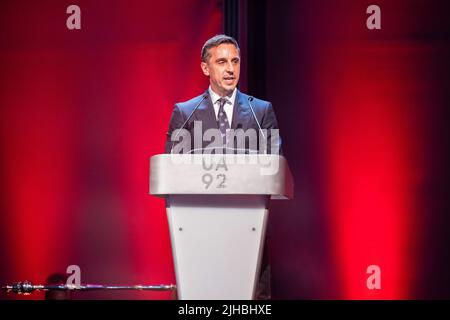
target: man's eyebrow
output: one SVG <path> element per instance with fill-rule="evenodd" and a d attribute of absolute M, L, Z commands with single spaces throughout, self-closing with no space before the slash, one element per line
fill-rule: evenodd
<path fill-rule="evenodd" d="M 218 62 L 223 61 L 227 61 L 227 59 L 222 57 L 218 58 L 214 61 Z M 238 57 L 234 57 L 230 60 L 235 61 L 240 61 L 240 58 Z"/>

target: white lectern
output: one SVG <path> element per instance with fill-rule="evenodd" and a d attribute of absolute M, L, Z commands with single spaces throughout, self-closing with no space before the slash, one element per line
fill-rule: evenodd
<path fill-rule="evenodd" d="M 222 155 L 180 154 L 161 154 L 152 157 L 150 163 L 150 194 L 166 197 L 167 212 L 179 299 L 250 299 L 254 298 L 263 250 L 269 199 L 290 199 L 293 195 L 293 186 L 292 177 L 284 157 L 276 155 L 266 155 L 226 154 Z"/>

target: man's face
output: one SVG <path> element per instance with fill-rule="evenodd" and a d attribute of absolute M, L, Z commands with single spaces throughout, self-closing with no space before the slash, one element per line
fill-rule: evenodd
<path fill-rule="evenodd" d="M 210 78 L 210 83 L 212 90 L 221 96 L 230 95 L 237 85 L 239 80 L 240 72 L 240 57 L 237 49 L 233 44 L 225 43 L 213 48 L 209 49 L 210 56 L 207 62 L 202 62 L 201 67 L 204 74 Z"/>

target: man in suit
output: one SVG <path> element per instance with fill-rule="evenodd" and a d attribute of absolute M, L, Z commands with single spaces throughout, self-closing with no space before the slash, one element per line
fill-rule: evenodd
<path fill-rule="evenodd" d="M 270 102 L 251 97 L 241 92 L 237 89 L 240 73 L 240 52 L 238 44 L 234 38 L 224 35 L 216 35 L 205 42 L 201 52 L 201 69 L 205 76 L 209 77 L 210 85 L 206 92 L 188 101 L 175 104 L 170 121 L 165 148 L 165 153 L 173 153 L 208 152 L 212 150 L 243 150 L 247 153 L 281 153 L 281 140 L 278 134 L 278 126 L 274 110 Z M 268 257 L 268 245 L 266 237 L 260 278 L 256 295 L 256 299 L 270 299 L 270 265 Z M 246 133 L 245 140 L 233 139 L 233 131 Z M 213 128 L 217 134 L 212 138 L 208 133 Z M 177 149 L 178 145 L 187 142 L 187 147 Z"/>
<path fill-rule="evenodd" d="M 204 74 L 209 77 L 210 85 L 205 93 L 185 102 L 175 104 L 170 121 L 165 148 L 165 153 L 172 153 L 177 142 L 185 142 L 182 134 L 176 129 L 185 129 L 190 135 L 189 148 L 183 148 L 184 152 L 206 150 L 210 146 L 217 147 L 223 144 L 232 149 L 247 149 L 247 153 L 256 151 L 260 153 L 281 153 L 281 140 L 278 134 L 278 126 L 274 110 L 270 102 L 251 97 L 241 92 L 237 89 L 240 73 L 240 52 L 238 44 L 234 38 L 224 35 L 217 35 L 206 41 L 201 51 L 201 68 Z M 210 129 L 216 129 L 217 133 L 222 135 L 223 139 L 205 139 L 205 132 Z M 238 133 L 238 129 L 247 133 L 246 141 L 237 142 L 232 133 Z M 201 128 L 194 130 L 197 122 Z M 265 140 L 266 145 L 263 144 L 261 138 Z"/>

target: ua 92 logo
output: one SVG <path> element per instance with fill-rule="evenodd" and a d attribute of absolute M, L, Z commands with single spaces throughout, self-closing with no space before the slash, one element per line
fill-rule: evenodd
<path fill-rule="evenodd" d="M 215 188 L 226 188 L 225 181 L 226 183 L 226 175 L 224 174 L 218 174 L 214 177 L 212 174 L 208 173 L 202 176 L 202 182 L 204 183 L 205 187 L 205 189 L 209 189 L 214 183 Z"/>

